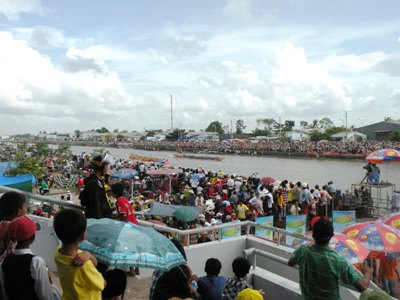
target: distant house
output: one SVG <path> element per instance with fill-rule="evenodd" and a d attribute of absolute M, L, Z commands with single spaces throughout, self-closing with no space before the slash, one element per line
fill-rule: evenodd
<path fill-rule="evenodd" d="M 356 131 L 342 131 L 344 132 L 339 132 L 332 135 L 331 134 L 331 139 L 334 141 L 361 141 L 359 140 L 365 141 L 367 138 L 368 137 L 364 134 L 360 133 Z"/>
<path fill-rule="evenodd" d="M 285 133 L 285 135 L 289 140 L 294 141 L 298 141 L 309 140 L 309 135 L 311 131 L 315 130 L 322 131 L 319 129 L 306 129 L 303 128 L 299 129 L 294 129 Z"/>
<path fill-rule="evenodd" d="M 91 141 L 98 140 L 101 138 L 101 134 L 95 131 L 86 131 L 81 133 L 80 138 L 83 140 Z"/>
<path fill-rule="evenodd" d="M 368 140 L 384 141 L 389 139 L 390 134 L 395 131 L 400 131 L 400 122 L 396 121 L 384 121 L 376 123 L 357 128 L 353 129 L 356 131 L 366 135 Z"/>

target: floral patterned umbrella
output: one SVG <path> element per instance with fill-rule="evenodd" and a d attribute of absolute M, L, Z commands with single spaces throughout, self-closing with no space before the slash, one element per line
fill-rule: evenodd
<path fill-rule="evenodd" d="M 353 238 L 358 241 L 371 251 L 372 256 L 380 255 L 383 253 L 395 253 L 400 252 L 400 235 L 398 231 L 389 226 L 379 222 L 363 222 L 359 223 L 353 224 L 344 229 L 343 234 L 350 238 Z"/>
<path fill-rule="evenodd" d="M 362 264 L 371 252 L 359 242 L 340 233 L 335 233 L 333 237 L 330 242 L 330 247 L 332 248 L 346 259 L 349 263 L 354 264 Z"/>
<path fill-rule="evenodd" d="M 398 230 L 400 230 L 400 213 L 394 213 L 382 218 L 381 221 L 385 224 L 390 226 Z"/>

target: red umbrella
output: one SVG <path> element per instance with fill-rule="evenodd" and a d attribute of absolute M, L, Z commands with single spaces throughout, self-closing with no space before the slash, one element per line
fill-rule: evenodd
<path fill-rule="evenodd" d="M 399 230 L 400 230 L 400 213 L 395 213 L 383 218 L 382 220 L 384 223 L 385 224 L 393 227 Z"/>
<path fill-rule="evenodd" d="M 274 184 L 277 180 L 271 177 L 265 177 L 260 180 L 265 184 Z"/>
<path fill-rule="evenodd" d="M 382 255 L 386 252 L 387 253 L 391 253 L 400 252 L 400 236 L 397 230 L 389 226 L 382 223 L 376 222 L 364 222 L 360 223 L 356 223 L 348 226 L 343 232 L 347 237 L 352 238 L 360 242 L 371 251 L 371 254 L 375 256 Z"/>

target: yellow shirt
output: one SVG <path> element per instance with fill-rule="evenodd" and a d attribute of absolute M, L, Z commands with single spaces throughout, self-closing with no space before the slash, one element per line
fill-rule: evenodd
<path fill-rule="evenodd" d="M 240 204 L 242 205 L 238 205 L 236 209 L 238 215 L 238 219 L 245 219 L 246 217 L 246 213 L 249 209 L 248 208 L 245 204 Z"/>
<path fill-rule="evenodd" d="M 78 299 L 91 300 L 102 300 L 101 291 L 105 288 L 105 283 L 104 279 L 94 266 L 90 260 L 80 267 L 75 267 L 72 263 L 73 257 L 62 255 L 57 248 L 55 256 L 55 260 L 63 292 L 62 296 L 62 300 L 74 300 Z"/>

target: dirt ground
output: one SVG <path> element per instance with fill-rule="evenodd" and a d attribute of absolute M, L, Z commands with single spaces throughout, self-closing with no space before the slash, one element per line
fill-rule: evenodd
<path fill-rule="evenodd" d="M 137 300 L 148 299 L 149 297 L 149 291 L 151 284 L 151 278 L 140 279 L 135 277 L 128 277 L 128 283 L 126 291 L 124 298 L 124 300 Z"/>

